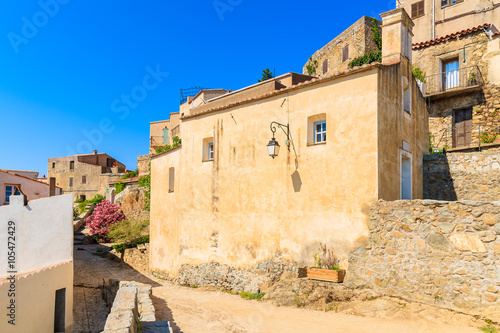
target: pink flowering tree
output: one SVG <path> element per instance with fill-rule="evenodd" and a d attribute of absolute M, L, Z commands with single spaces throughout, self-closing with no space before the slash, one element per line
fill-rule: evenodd
<path fill-rule="evenodd" d="M 113 224 L 117 223 L 125 219 L 125 215 L 120 211 L 118 205 L 114 204 L 107 200 L 102 200 L 95 208 L 92 214 L 84 220 L 89 228 L 90 234 L 92 235 L 101 242 L 109 241 L 107 235 L 110 231 L 109 227 Z"/>

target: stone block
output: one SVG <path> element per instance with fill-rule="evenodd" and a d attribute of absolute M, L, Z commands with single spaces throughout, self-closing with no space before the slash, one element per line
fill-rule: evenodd
<path fill-rule="evenodd" d="M 446 223 L 447 222 L 443 223 L 439 223 L 439 228 L 442 233 L 450 233 L 454 230 L 455 226 L 455 225 L 451 223 Z"/>
<path fill-rule="evenodd" d="M 470 234 L 455 234 L 450 237 L 450 241 L 457 249 L 461 251 L 482 252 L 487 252 L 485 245 L 481 241 L 478 236 Z"/>
<path fill-rule="evenodd" d="M 483 218 L 484 223 L 490 226 L 496 225 L 498 220 L 497 216 L 490 214 L 485 214 L 484 213 Z"/>
<path fill-rule="evenodd" d="M 108 316 L 105 326 L 105 330 L 129 329 L 129 332 L 136 332 L 136 324 L 134 316 L 132 311 L 126 310 L 122 310 L 118 311 L 112 311 Z"/>
<path fill-rule="evenodd" d="M 434 249 L 436 249 L 442 251 L 449 252 L 451 249 L 451 245 L 449 241 L 445 236 L 436 234 L 431 234 L 427 237 L 426 241 L 427 245 Z"/>

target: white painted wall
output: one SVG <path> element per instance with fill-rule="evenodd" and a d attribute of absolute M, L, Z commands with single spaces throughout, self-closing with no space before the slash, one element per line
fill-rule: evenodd
<path fill-rule="evenodd" d="M 73 198 L 72 194 L 58 196 L 31 201 L 24 207 L 22 196 L 11 196 L 11 204 L 0 207 L 0 247 L 5 253 L 0 258 L 0 280 L 8 275 L 6 250 L 7 252 L 8 221 L 14 221 L 16 225 L 16 269 L 18 274 L 73 260 L 73 245 L 72 204 Z"/>

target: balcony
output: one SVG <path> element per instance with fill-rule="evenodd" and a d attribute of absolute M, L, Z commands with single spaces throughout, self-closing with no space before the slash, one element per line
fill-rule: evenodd
<path fill-rule="evenodd" d="M 477 66 L 471 66 L 445 72 L 426 76 L 426 83 L 419 83 L 420 88 L 425 98 L 426 97 L 437 96 L 442 95 L 451 96 L 459 93 L 463 93 L 469 91 L 473 91 L 480 90 L 484 82 L 480 71 Z"/>

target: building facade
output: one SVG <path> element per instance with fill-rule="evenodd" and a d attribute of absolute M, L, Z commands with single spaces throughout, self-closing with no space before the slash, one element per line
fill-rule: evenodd
<path fill-rule="evenodd" d="M 261 261 L 277 258 L 310 265 L 321 243 L 341 257 L 343 267 L 347 266 L 347 253 L 368 241 L 368 205 L 377 199 L 396 200 L 422 197 L 422 158 L 427 149 L 428 113 L 424 99 L 411 72 L 411 20 L 403 10 L 395 10 L 385 14 L 382 33 L 384 38 L 383 64 L 366 65 L 318 79 L 292 73 L 222 96 L 182 116 L 183 146 L 151 157 L 151 172 L 152 176 L 150 269 L 166 275 L 175 275 L 183 264 L 196 265 L 213 261 L 232 266 L 247 267 Z M 282 146 L 279 155 L 270 158 L 267 147 L 272 136 Z"/>
<path fill-rule="evenodd" d="M 93 154 L 77 155 L 48 159 L 48 178 L 56 178 L 56 185 L 61 187 L 65 193 L 73 193 L 74 199 L 91 199 L 97 194 L 105 195 L 111 181 L 119 180 L 126 172 L 125 165 L 105 153 L 99 153 L 95 150 Z"/>
<path fill-rule="evenodd" d="M 0 206 L 10 204 L 10 196 L 16 194 L 21 194 L 19 190 L 27 196 L 27 200 L 31 201 L 32 200 L 43 198 L 51 196 L 50 189 L 50 184 L 37 180 L 38 172 L 34 172 L 14 170 L 8 170 L 0 169 Z M 54 186 L 53 191 L 54 191 L 53 195 L 59 195 L 63 192 L 61 187 Z"/>
<path fill-rule="evenodd" d="M 0 220 L 3 226 L 0 231 L 0 236 L 4 241 L 6 252 L 0 259 L 0 303 L 4 311 L 0 325 L 0 332 L 24 333 L 29 332 L 71 332 L 73 327 L 73 229 L 72 198 L 70 194 L 30 201 L 27 205 L 22 196 L 10 196 L 10 205 L 0 207 Z M 7 250 L 14 253 L 7 255 Z"/>
<path fill-rule="evenodd" d="M 303 74 L 308 75 L 312 75 L 320 77 L 344 70 L 348 68 L 350 62 L 354 59 L 371 52 L 379 51 L 379 47 L 373 39 L 374 32 L 372 29 L 373 20 L 379 29 L 382 22 L 368 16 L 364 16 L 357 21 L 338 36 L 313 54 L 303 67 Z"/>
<path fill-rule="evenodd" d="M 474 27 L 482 26 L 486 23 L 495 23 L 500 21 L 500 3 L 494 3 L 493 1 L 483 0 L 412 0 L 399 1 L 396 1 L 396 8 L 403 8 L 411 17 L 415 24 L 414 31 L 414 41 L 419 42 L 428 41 Z"/>

